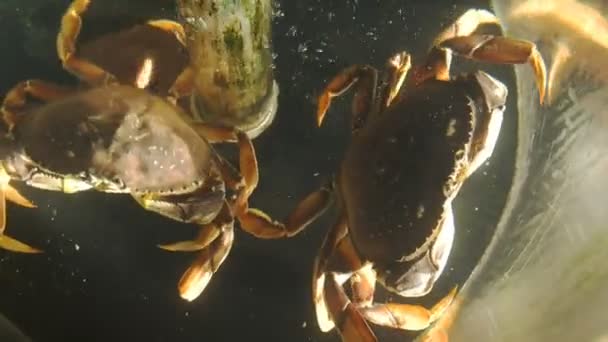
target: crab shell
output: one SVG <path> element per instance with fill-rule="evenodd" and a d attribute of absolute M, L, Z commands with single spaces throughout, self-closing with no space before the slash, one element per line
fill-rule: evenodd
<path fill-rule="evenodd" d="M 346 211 L 350 236 L 360 257 L 373 263 L 378 272 L 378 279 L 390 290 L 405 296 L 421 296 L 429 292 L 445 266 L 452 244 L 454 232 L 451 204 L 466 177 L 490 155 L 495 144 L 502 119 L 507 93 L 504 85 L 485 73 L 478 72 L 448 81 L 430 80 L 413 89 L 409 89 L 381 115 L 375 117 L 354 136 L 341 166 L 337 183 L 342 204 Z"/>
<path fill-rule="evenodd" d="M 150 194 L 159 196 L 188 194 L 202 187 L 210 176 L 217 176 L 219 172 L 214 161 L 214 152 L 210 144 L 193 130 L 182 118 L 179 108 L 159 97 L 153 96 L 143 90 L 123 85 L 111 85 L 81 92 L 36 108 L 28 113 L 23 113 L 12 132 L 13 152 L 2 162 L 11 178 L 21 180 L 34 187 L 71 193 L 92 188 L 106 192 L 132 193 L 135 197 Z M 202 221 L 208 221 L 220 210 L 224 197 L 224 182 L 217 182 L 202 203 L 210 217 Z"/>

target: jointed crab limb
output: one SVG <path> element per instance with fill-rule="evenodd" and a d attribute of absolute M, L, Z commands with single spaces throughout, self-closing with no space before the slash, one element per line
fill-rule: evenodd
<path fill-rule="evenodd" d="M 454 298 L 456 293 L 456 288 L 429 310 L 419 305 L 400 304 L 394 303 L 372 304 L 376 278 L 375 273 L 369 263 L 362 263 L 358 256 L 346 232 L 346 223 L 343 217 L 327 235 L 315 264 L 313 283 L 313 294 L 317 315 L 317 320 L 322 331 L 327 332 L 336 326 L 341 336 L 343 341 L 360 341 L 356 338 L 361 338 L 365 341 L 376 341 L 374 335 L 366 321 L 383 326 L 407 330 L 421 330 L 426 328 L 442 315 Z M 353 302 L 347 298 L 342 287 L 343 280 L 337 277 L 350 277 L 353 291 Z"/>
<path fill-rule="evenodd" d="M 173 33 L 178 41 L 184 46 L 186 46 L 186 36 L 185 31 L 182 25 L 177 22 L 171 20 L 163 19 L 156 20 L 151 20 L 146 23 L 149 25 L 155 27 L 170 33 Z"/>
<path fill-rule="evenodd" d="M 572 56 L 572 50 L 563 42 L 559 41 L 555 43 L 553 55 L 553 60 L 550 69 L 548 73 L 547 82 L 547 102 L 550 103 L 552 102 L 557 90 L 561 87 L 559 83 L 561 74 L 564 69 L 567 62 Z"/>
<path fill-rule="evenodd" d="M 437 35 L 433 43 L 433 46 L 438 46 L 444 41 L 450 38 L 468 36 L 474 33 L 481 25 L 488 24 L 493 24 L 500 25 L 498 18 L 492 13 L 486 10 L 478 9 L 470 9 L 456 19 L 454 23 Z"/>
<path fill-rule="evenodd" d="M 12 188 L 9 184 L 10 179 L 4 170 L 0 170 L 0 249 L 3 249 L 15 252 L 28 253 L 41 253 L 42 251 L 27 245 L 4 234 L 6 226 L 6 201 L 8 200 L 20 205 L 31 208 L 36 206 L 20 194 L 16 189 Z"/>
<path fill-rule="evenodd" d="M 325 292 L 328 310 L 336 324 L 339 333 L 343 342 L 375 342 L 377 339 L 367 322 L 353 303 L 350 302 L 341 285 L 336 279 L 334 273 L 327 273 L 323 291 Z"/>
<path fill-rule="evenodd" d="M 192 67 L 188 66 L 179 74 L 171 87 L 168 92 L 169 94 L 169 99 L 174 102 L 176 102 L 181 98 L 191 95 L 194 89 L 195 71 Z"/>
<path fill-rule="evenodd" d="M 274 221 L 264 213 L 257 209 L 249 208 L 238 217 L 241 224 L 242 229 L 259 238 L 268 239 L 275 239 L 295 236 L 315 220 L 328 208 L 331 203 L 331 192 L 326 189 L 322 189 L 309 194 L 305 199 L 300 202 L 283 223 Z"/>
<path fill-rule="evenodd" d="M 343 213 L 326 235 L 324 239 L 318 254 L 314 262 L 312 276 L 312 296 L 315 307 L 317 322 L 321 331 L 326 332 L 332 330 L 335 326 L 333 319 L 330 315 L 326 301 L 324 288 L 326 280 L 326 266 L 334 250 L 340 239 L 347 235 L 346 217 Z"/>
<path fill-rule="evenodd" d="M 353 106 L 352 129 L 356 130 L 363 126 L 371 109 L 375 99 L 375 95 L 377 80 L 377 71 L 373 67 L 366 65 L 354 65 L 343 70 L 329 82 L 322 94 L 319 97 L 316 118 L 317 116 L 317 123 L 320 127 L 330 106 L 332 97 L 340 96 L 350 89 L 354 84 L 356 88 L 353 100 Z"/>
<path fill-rule="evenodd" d="M 238 131 L 237 134 L 239 149 L 239 166 L 244 181 L 244 185 L 239 191 L 235 205 L 233 210 L 241 225 L 242 229 L 259 238 L 271 239 L 287 237 L 295 235 L 322 213 L 326 209 L 330 202 L 331 198 L 329 191 L 325 190 L 321 190 L 313 193 L 300 203 L 288 218 L 285 223 L 281 223 L 274 221 L 267 215 L 263 212 L 257 209 L 249 208 L 248 201 L 251 194 L 257 186 L 259 180 L 257 159 L 253 145 L 249 138 L 245 133 Z"/>
<path fill-rule="evenodd" d="M 355 132 L 365 125 L 366 121 L 371 117 L 380 113 L 391 104 L 398 94 L 411 66 L 411 59 L 409 54 L 405 52 L 396 53 L 387 63 L 385 78 L 382 84 L 379 95 L 376 94 L 378 83 L 378 74 L 377 70 L 370 66 L 364 65 L 356 65 L 345 69 L 330 81 L 323 93 L 319 98 L 317 110 L 317 122 L 320 127 L 327 111 L 331 104 L 331 98 L 342 95 L 354 85 L 355 89 L 352 104 L 352 118 L 351 120 L 352 132 Z"/>
<path fill-rule="evenodd" d="M 83 81 L 91 85 L 98 85 L 118 82 L 116 77 L 102 68 L 86 60 L 80 58 L 76 56 L 76 48 L 75 44 L 80 33 L 82 25 L 82 20 L 81 16 L 87 9 L 91 0 L 74 0 L 62 18 L 60 31 L 57 37 L 57 51 L 59 59 L 61 60 L 65 69 Z"/>
<path fill-rule="evenodd" d="M 194 79 L 195 73 L 192 67 L 188 66 L 179 74 L 168 92 L 170 100 L 175 102 L 181 98 L 190 95 L 194 88 Z M 173 33 L 177 40 L 184 46 L 186 46 L 186 37 L 184 29 L 182 25 L 176 22 L 169 20 L 162 19 L 160 20 L 153 20 L 146 23 L 149 25 L 163 30 L 167 32 Z"/>
<path fill-rule="evenodd" d="M 386 83 L 381 91 L 379 104 L 386 108 L 391 104 L 398 94 L 406 77 L 408 72 L 411 67 L 411 56 L 406 52 L 401 52 L 396 54 L 387 61 L 386 70 Z M 381 109 L 375 109 L 379 112 Z"/>
<path fill-rule="evenodd" d="M 191 240 L 181 241 L 169 244 L 163 244 L 158 246 L 158 247 L 167 251 L 178 252 L 192 252 L 199 251 L 207 247 L 211 243 L 218 237 L 225 227 L 220 227 L 215 223 L 211 223 L 202 226 L 198 235 L 195 240 Z"/>
<path fill-rule="evenodd" d="M 452 302 L 458 289 L 455 286 L 448 294 L 430 309 L 424 307 L 419 305 L 399 304 L 395 303 L 375 304 L 368 307 L 363 307 L 359 309 L 365 319 L 375 324 L 405 330 L 421 330 L 425 329 L 442 315 Z"/>
<path fill-rule="evenodd" d="M 239 198 L 237 200 L 237 205 L 245 207 L 250 196 L 258 185 L 259 181 L 258 165 L 254 147 L 248 136 L 243 131 L 237 131 L 237 135 L 239 150 L 239 168 L 244 178 L 245 184 L 244 190 L 239 194 Z"/>
<path fill-rule="evenodd" d="M 17 114 L 26 105 L 28 96 L 29 96 L 41 101 L 48 102 L 61 98 L 73 93 L 71 89 L 48 82 L 36 79 L 33 79 L 20 82 L 11 89 L 9 90 L 4 99 L 0 110 L 2 113 L 2 118 L 10 128 L 17 122 Z"/>
<path fill-rule="evenodd" d="M 412 78 L 409 82 L 416 86 L 417 86 L 426 81 L 433 78 L 439 80 L 446 81 L 450 81 L 450 69 L 452 54 L 449 50 L 434 47 L 428 52 L 425 63 L 416 66 L 413 70 L 412 74 L 413 74 Z"/>
<path fill-rule="evenodd" d="M 179 282 L 178 289 L 181 297 L 186 300 L 191 301 L 195 299 L 202 293 L 214 274 L 219 268 L 229 253 L 233 243 L 234 237 L 234 232 L 233 225 L 231 224 L 221 232 L 219 237 L 214 240 L 211 244 L 200 252 L 197 258 L 189 268 L 185 272 Z"/>
<path fill-rule="evenodd" d="M 529 63 L 533 69 L 540 98 L 540 103 L 543 104 L 546 87 L 546 68 L 542 57 L 534 44 L 528 41 L 509 38 L 507 37 L 483 35 L 472 35 L 465 37 L 456 37 L 443 41 L 440 46 L 471 59 L 487 62 L 502 64 L 518 64 Z"/>
<path fill-rule="evenodd" d="M 317 321 L 321 330 L 325 332 L 330 331 L 336 325 L 343 341 L 376 341 L 375 335 L 357 308 L 361 303 L 351 303 L 344 291 L 342 286 L 345 281 L 359 270 L 364 270 L 368 267 L 363 265 L 355 250 L 348 236 L 345 218 L 343 216 L 328 234 L 325 239 L 315 265 L 313 273 L 313 296 L 316 311 Z M 355 291 L 360 291 L 355 297 L 363 300 L 370 299 L 371 294 L 367 293 L 370 288 L 369 284 L 361 284 L 363 287 L 354 287 Z"/>
<path fill-rule="evenodd" d="M 159 245 L 160 248 L 168 251 L 179 252 L 189 252 L 198 251 L 208 247 L 213 241 L 217 239 L 221 232 L 225 231 L 227 229 L 232 229 L 234 220 L 230 207 L 225 200 L 224 203 L 220 211 L 212 222 L 202 225 L 199 233 L 196 239 L 183 241 L 167 244 Z"/>
<path fill-rule="evenodd" d="M 414 70 L 414 83 L 419 84 L 430 78 L 436 78 L 442 80 L 449 80 L 449 74 L 452 52 L 468 58 L 484 62 L 503 64 L 518 64 L 529 63 L 534 71 L 541 104 L 544 100 L 546 85 L 546 69 L 542 57 L 532 42 L 498 36 L 475 34 L 476 30 L 483 24 L 499 24 L 497 18 L 489 11 L 472 9 L 466 12 L 436 38 L 425 63 Z"/>
<path fill-rule="evenodd" d="M 237 134 L 233 128 L 224 126 L 210 125 L 205 123 L 195 122 L 190 122 L 191 127 L 201 136 L 211 143 L 231 143 L 238 142 L 238 138 Z"/>

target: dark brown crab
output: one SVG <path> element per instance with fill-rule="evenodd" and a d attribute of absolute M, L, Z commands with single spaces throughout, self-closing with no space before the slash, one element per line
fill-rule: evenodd
<path fill-rule="evenodd" d="M 258 183 L 257 161 L 252 143 L 246 134 L 226 127 L 216 127 L 188 121 L 185 112 L 174 104 L 175 98 L 163 98 L 141 89 L 150 82 L 150 66 L 144 63 L 134 75 L 132 85 L 120 84 L 117 77 L 96 64 L 76 56 L 74 47 L 80 26 L 79 12 L 85 9 L 89 1 L 75 0 L 66 12 L 58 38 L 58 54 L 66 69 L 83 81 L 84 89 L 73 89 L 38 80 L 23 81 L 8 92 L 0 110 L 3 116 L 0 143 L 0 248 L 18 252 L 35 253 L 40 251 L 4 234 L 6 220 L 5 199 L 31 208 L 33 204 L 8 184 L 12 180 L 22 181 L 32 187 L 69 193 L 92 189 L 103 192 L 130 194 L 146 209 L 178 221 L 199 224 L 201 228 L 199 236 L 193 240 L 159 246 L 170 251 L 199 251 L 199 256 L 180 279 L 179 290 L 183 299 L 192 300 L 199 296 L 230 250 L 233 240 L 233 220 L 237 217 L 243 229 L 257 236 L 274 236 L 265 232 L 265 227 L 275 228 L 265 213 L 248 207 L 248 199 Z M 241 174 L 216 152 L 211 144 L 219 142 L 235 142 L 239 145 Z M 30 106 L 27 100 L 31 97 L 47 104 Z M 172 29 L 170 22 L 162 21 L 157 27 Z M 179 89 L 179 77 L 171 89 Z"/>
<path fill-rule="evenodd" d="M 377 85 L 377 72 L 372 66 L 356 65 L 344 70 L 331 80 L 319 99 L 317 116 L 318 124 L 322 123 L 332 97 L 340 95 L 352 87 L 355 91 L 352 121 L 352 139 L 333 183 L 307 196 L 295 210 L 295 216 L 308 223 L 325 210 L 334 196 L 341 212 L 338 221 L 328 233 L 318 255 L 313 274 L 313 293 L 319 325 L 322 331 L 329 331 L 336 325 L 343 341 L 375 341 L 376 337 L 367 322 L 405 330 L 423 330 L 439 317 L 453 300 L 456 288 L 430 309 L 417 305 L 372 302 L 377 279 L 388 290 L 404 297 L 418 297 L 429 293 L 446 265 L 453 241 L 454 227 L 451 203 L 465 180 L 491 155 L 500 130 L 507 92 L 503 84 L 481 71 L 452 78 L 449 71 L 452 52 L 479 61 L 506 64 L 530 63 L 534 69 L 542 103 L 545 89 L 545 65 L 533 43 L 505 37 L 477 34 L 480 24 L 499 23 L 494 15 L 484 10 L 469 10 L 437 37 L 424 64 L 415 65 L 405 87 L 400 89 L 410 68 L 410 56 L 404 52 L 396 54 L 387 64 L 386 77 Z M 350 278 L 353 296 L 350 300 L 341 286 Z M 288 231 L 303 229 L 287 220 Z"/>

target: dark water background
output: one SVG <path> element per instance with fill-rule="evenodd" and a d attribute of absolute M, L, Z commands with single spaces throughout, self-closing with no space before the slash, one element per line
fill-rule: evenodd
<path fill-rule="evenodd" d="M 16 185 L 39 206 L 35 210 L 8 205 L 8 234 L 46 251 L 41 255 L 19 255 L 0 250 L 0 310 L 36 341 L 258 341 L 339 341 L 336 332 L 323 334 L 318 331 L 310 295 L 310 275 L 313 260 L 323 237 L 336 214 L 332 210 L 294 239 L 277 241 L 258 240 L 237 229 L 232 252 L 203 294 L 195 302 L 187 303 L 178 297 L 175 284 L 194 255 L 169 253 L 157 249 L 156 244 L 192 237 L 195 227 L 174 222 L 142 209 L 130 197 L 90 192 L 72 195 L 47 192 Z M 308 0 L 277 0 L 273 27 L 276 75 L 281 90 L 278 115 L 272 127 L 256 140 L 261 179 L 251 203 L 279 219 L 285 217 L 298 200 L 326 180 L 338 163 L 349 138 L 347 114 L 351 105 L 347 99 L 335 103 L 323 128 L 317 130 L 313 118 L 316 96 L 326 81 L 340 69 L 354 63 L 366 63 L 379 67 L 396 51 L 407 49 L 419 61 L 435 34 L 470 7 L 488 7 L 486 1 Z M 463 188 L 454 205 L 457 236 L 448 266 L 432 294 L 420 299 L 389 298 L 378 286 L 377 300 L 393 299 L 403 302 L 430 305 L 443 296 L 455 284 L 463 284 L 490 238 L 505 200 L 511 179 L 515 141 L 515 93 L 512 89 L 499 142 L 489 165 L 480 169 Z M 60 18 L 70 1 L 46 0 L 3 0 L 0 4 L 0 95 L 18 81 L 33 77 L 74 85 L 74 79 L 62 70 L 55 54 L 55 40 Z M 82 41 L 152 18 L 175 18 L 173 0 L 105 1 L 95 3 L 86 17 Z M 385 341 L 403 341 L 414 334 L 375 327 L 378 337 Z M 511 67 L 481 66 L 510 86 L 514 86 Z"/>

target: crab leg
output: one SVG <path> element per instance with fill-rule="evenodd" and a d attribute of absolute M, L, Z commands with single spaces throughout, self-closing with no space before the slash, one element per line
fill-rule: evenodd
<path fill-rule="evenodd" d="M 380 100 L 378 103 L 384 108 L 376 108 L 376 112 L 381 112 L 385 108 L 389 107 L 398 94 L 406 77 L 408 72 L 411 67 L 411 56 L 406 52 L 401 52 L 396 54 L 387 61 L 386 70 L 386 79 L 384 83 L 383 88 L 380 93 Z"/>
<path fill-rule="evenodd" d="M 27 245 L 16 240 L 5 234 L 4 233 L 6 226 L 6 201 L 7 199 L 20 205 L 31 208 L 36 206 L 20 194 L 16 189 L 12 188 L 9 184 L 10 179 L 4 170 L 0 170 L 0 248 L 3 249 L 15 252 L 30 253 L 41 253 L 42 251 Z"/>
<path fill-rule="evenodd" d="M 414 82 L 420 83 L 429 78 L 434 77 L 441 80 L 448 80 L 452 52 L 467 58 L 484 62 L 503 64 L 518 64 L 529 63 L 534 72 L 541 104 L 543 103 L 546 89 L 546 68 L 542 58 L 534 43 L 527 41 L 498 36 L 475 34 L 475 32 L 480 25 L 490 23 L 499 24 L 498 19 L 489 11 L 472 9 L 466 12 L 436 38 L 427 58 L 427 62 L 416 69 L 414 73 Z"/>
<path fill-rule="evenodd" d="M 3 119 L 9 130 L 15 125 L 18 120 L 18 112 L 23 109 L 26 103 L 28 95 L 43 101 L 50 101 L 68 95 L 71 91 L 68 89 L 54 84 L 35 79 L 21 82 L 15 86 L 7 93 L 0 109 Z M 6 199 L 24 207 L 32 208 L 36 206 L 22 195 L 14 188 L 9 184 L 10 178 L 4 169 L 0 168 L 0 248 L 16 252 L 29 253 L 40 253 L 42 251 L 20 242 L 4 234 L 6 223 Z"/>
<path fill-rule="evenodd" d="M 194 79 L 195 73 L 192 67 L 188 66 L 178 75 L 174 83 L 168 91 L 170 98 L 170 100 L 175 102 L 181 98 L 190 95 L 194 88 Z M 177 40 L 185 47 L 186 45 L 186 36 L 185 31 L 182 25 L 174 21 L 162 19 L 160 20 L 154 20 L 147 23 L 149 25 L 174 34 Z"/>
<path fill-rule="evenodd" d="M 329 311 L 324 289 L 326 278 L 327 265 L 335 250 L 336 246 L 341 239 L 347 234 L 346 217 L 342 214 L 331 229 L 329 230 L 324 239 L 318 254 L 314 262 L 312 277 L 312 296 L 315 307 L 317 322 L 321 331 L 326 332 L 332 330 L 335 326 L 334 321 Z"/>
<path fill-rule="evenodd" d="M 313 192 L 306 196 L 287 217 L 283 223 L 274 221 L 266 214 L 258 209 L 252 208 L 248 208 L 238 216 L 242 229 L 258 238 L 269 239 L 275 239 L 295 236 L 321 215 L 328 208 L 332 201 L 330 190 L 323 188 Z M 245 202 L 242 208 L 246 208 L 247 204 Z"/>
<path fill-rule="evenodd" d="M 343 216 L 327 235 L 315 264 L 313 283 L 313 298 L 315 302 L 318 323 L 322 331 L 326 332 L 332 329 L 335 325 L 344 342 L 357 341 L 377 341 L 367 322 L 389 327 L 407 330 L 421 330 L 426 328 L 443 314 L 454 299 L 456 292 L 456 287 L 446 296 L 430 309 L 417 305 L 391 303 L 373 304 L 373 295 L 375 287 L 376 276 L 371 264 L 361 262 L 347 234 L 345 218 Z M 347 297 L 342 286 L 345 277 L 350 277 L 353 295 L 352 301 Z"/>
<path fill-rule="evenodd" d="M 175 103 L 181 98 L 191 95 L 193 91 L 194 87 L 195 70 L 192 67 L 188 66 L 178 75 L 175 81 L 169 90 L 169 99 Z"/>
<path fill-rule="evenodd" d="M 546 68 L 543 59 L 536 47 L 532 42 L 505 37 L 497 36 L 496 37 L 484 35 L 473 35 L 465 37 L 455 37 L 441 43 L 441 48 L 447 48 L 459 54 L 471 59 L 487 62 L 502 64 L 518 64 L 529 63 L 533 69 L 535 76 L 541 104 L 543 103 L 546 89 Z"/>
<path fill-rule="evenodd" d="M 76 42 L 82 26 L 82 15 L 89 7 L 91 0 L 74 0 L 69 7 L 62 18 L 60 31 L 58 35 L 56 44 L 58 56 L 62 63 L 65 69 L 83 81 L 91 85 L 96 85 L 113 83 L 117 82 L 116 77 L 107 71 L 91 62 L 80 58 L 76 56 Z"/>
<path fill-rule="evenodd" d="M 367 119 L 372 109 L 376 95 L 376 88 L 378 75 L 377 70 L 370 66 L 366 65 L 354 65 L 344 69 L 330 81 L 318 99 L 317 113 L 316 114 L 318 127 L 322 125 L 326 112 L 330 108 L 332 97 L 341 96 L 353 86 L 355 86 L 355 91 L 353 101 L 352 130 L 355 131 L 362 127 Z"/>
<path fill-rule="evenodd" d="M 240 223 L 243 230 L 259 238 L 272 239 L 290 237 L 298 233 L 325 211 L 331 202 L 331 190 L 324 188 L 314 192 L 301 201 L 298 205 L 288 217 L 285 223 L 281 223 L 273 220 L 261 210 L 253 208 L 249 208 L 248 201 L 259 181 L 258 166 L 255 151 L 252 142 L 245 133 L 238 131 L 237 136 L 239 148 L 239 167 L 243 176 L 244 186 L 239 189 L 239 193 L 233 210 Z"/>
<path fill-rule="evenodd" d="M 181 241 L 169 244 L 164 244 L 158 245 L 158 247 L 167 251 L 176 252 L 192 252 L 199 251 L 209 246 L 213 241 L 217 239 L 220 234 L 226 228 L 227 222 L 223 227 L 219 227 L 216 223 L 210 223 L 202 226 L 198 235 L 195 240 L 189 240 Z"/>
<path fill-rule="evenodd" d="M 353 303 L 349 299 L 333 273 L 327 273 L 324 288 L 327 306 L 330 314 L 335 322 L 338 322 L 337 328 L 343 342 L 376 342 L 377 339 L 367 322 Z"/>
<path fill-rule="evenodd" d="M 191 302 L 198 297 L 204 290 L 214 274 L 219 268 L 226 258 L 230 251 L 234 240 L 234 231 L 232 223 L 226 225 L 217 238 L 201 251 L 196 259 L 193 263 L 185 272 L 179 282 L 178 288 L 181 298 Z"/>
<path fill-rule="evenodd" d="M 26 104 L 28 95 L 42 101 L 47 102 L 67 96 L 73 92 L 71 89 L 48 82 L 36 79 L 32 79 L 20 82 L 11 89 L 9 90 L 4 99 L 0 110 L 4 120 L 10 129 L 16 124 L 18 112 L 23 109 Z"/>
<path fill-rule="evenodd" d="M 214 125 L 210 125 L 205 123 L 197 122 L 189 122 L 190 126 L 201 136 L 211 143 L 231 143 L 238 142 L 238 138 L 234 128 L 223 126 Z"/>
<path fill-rule="evenodd" d="M 547 93 L 548 103 L 551 103 L 557 91 L 560 87 L 559 82 L 559 78 L 564 70 L 567 63 L 571 57 L 573 53 L 570 49 L 564 42 L 558 41 L 555 46 L 552 64 L 550 68 L 548 76 Z"/>
<path fill-rule="evenodd" d="M 375 324 L 399 329 L 416 331 L 425 329 L 442 315 L 452 302 L 455 297 L 457 290 L 455 286 L 450 292 L 430 309 L 424 307 L 419 305 L 401 304 L 394 303 L 376 304 L 366 307 L 358 308 L 365 319 Z"/>
<path fill-rule="evenodd" d="M 373 342 L 377 341 L 376 337 L 368 324 L 357 308 L 357 304 L 351 302 L 342 287 L 343 283 L 356 272 L 365 267 L 353 249 L 347 234 L 346 217 L 342 215 L 327 235 L 314 264 L 312 294 L 315 306 L 317 321 L 321 331 L 327 332 L 336 327 L 343 341 L 348 342 L 358 341 L 367 342 Z"/>

